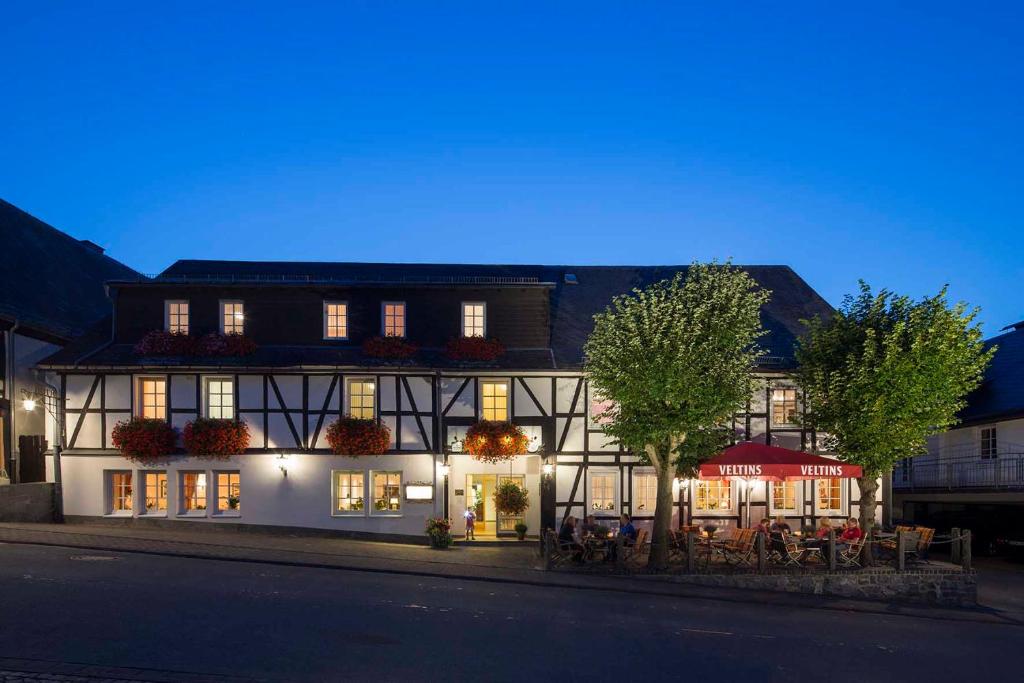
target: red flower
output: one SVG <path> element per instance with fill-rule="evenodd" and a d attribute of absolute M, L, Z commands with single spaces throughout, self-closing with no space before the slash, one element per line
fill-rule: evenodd
<path fill-rule="evenodd" d="M 519 455 L 525 453 L 529 442 L 528 438 L 521 428 L 509 422 L 491 421 L 481 421 L 468 428 L 465 440 L 465 450 L 478 460 L 485 462 L 496 463 L 510 460 Z"/>
<path fill-rule="evenodd" d="M 413 356 L 417 351 L 417 346 L 399 337 L 387 336 L 389 337 L 373 337 L 363 341 L 362 348 L 364 355 L 376 358 L 395 360 L 404 360 Z"/>
<path fill-rule="evenodd" d="M 449 359 L 457 361 L 493 361 L 505 353 L 505 346 L 498 340 L 476 336 L 453 338 L 448 341 L 445 348 L 445 354 Z"/>
<path fill-rule="evenodd" d="M 177 432 L 166 420 L 141 418 L 136 418 L 116 423 L 112 432 L 112 443 L 126 458 L 143 462 L 155 462 L 175 451 Z"/>
<path fill-rule="evenodd" d="M 335 454 L 352 456 L 363 455 L 380 455 L 386 453 L 390 444 L 390 430 L 386 425 L 380 424 L 373 420 L 355 418 L 348 416 L 344 416 L 329 425 L 326 434 L 326 440 Z"/>
<path fill-rule="evenodd" d="M 226 458 L 232 455 L 244 453 L 249 446 L 250 436 L 246 422 L 226 419 L 199 418 L 187 423 L 183 432 L 183 440 L 186 451 L 194 455 Z"/>
<path fill-rule="evenodd" d="M 197 338 L 181 333 L 157 330 L 148 333 L 134 346 L 135 354 L 146 356 L 225 356 L 238 357 L 251 355 L 256 349 L 256 344 L 250 339 L 242 335 L 232 334 L 225 335 L 213 333 Z"/>

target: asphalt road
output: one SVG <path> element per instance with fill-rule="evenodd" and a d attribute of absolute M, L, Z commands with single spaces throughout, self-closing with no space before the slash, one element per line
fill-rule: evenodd
<path fill-rule="evenodd" d="M 721 680 L 796 681 L 895 680 L 962 681 L 1001 674 L 1016 677 L 1020 670 L 1015 661 L 1024 646 L 1024 626 L 858 613 L 604 592 L 299 568 L 0 544 L 0 658 L 20 658 L 37 662 L 71 662 L 274 681 L 408 680 L 505 681 L 560 680 Z"/>

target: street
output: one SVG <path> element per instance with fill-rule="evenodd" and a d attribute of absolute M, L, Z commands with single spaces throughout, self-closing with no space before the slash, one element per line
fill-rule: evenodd
<path fill-rule="evenodd" d="M 855 680 L 899 680 L 909 678 L 943 681 L 975 677 L 980 661 L 988 674 L 1017 672 L 1011 655 L 1024 645 L 1024 628 L 1010 624 L 860 613 L 510 584 L 165 557 L 0 543 L 0 660 L 26 659 L 40 665 L 65 662 L 166 672 L 230 676 L 230 680 L 325 681 L 371 678 L 375 680 L 663 680 L 727 676 L 726 680 Z"/>

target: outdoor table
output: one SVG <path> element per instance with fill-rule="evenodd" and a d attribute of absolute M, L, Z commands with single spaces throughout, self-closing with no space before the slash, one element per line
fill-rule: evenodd
<path fill-rule="evenodd" d="M 591 536 L 584 539 L 583 543 L 584 549 L 584 559 L 593 559 L 595 553 L 603 553 L 606 559 L 610 551 L 610 547 L 613 540 L 612 538 L 600 538 Z"/>

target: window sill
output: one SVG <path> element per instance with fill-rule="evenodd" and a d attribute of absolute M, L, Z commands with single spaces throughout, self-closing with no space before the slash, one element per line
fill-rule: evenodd
<path fill-rule="evenodd" d="M 218 511 L 213 513 L 212 517 L 223 518 L 237 518 L 241 517 L 241 513 L 238 511 Z"/>
<path fill-rule="evenodd" d="M 366 517 L 367 515 L 365 511 L 353 511 L 349 512 L 341 511 L 336 511 L 331 514 L 332 517 L 342 517 L 355 518 Z"/>
<path fill-rule="evenodd" d="M 167 518 L 167 511 L 160 511 L 158 512 L 145 512 L 139 515 L 140 517 L 147 518 Z"/>
<path fill-rule="evenodd" d="M 403 513 L 399 511 L 393 512 L 374 512 L 370 514 L 370 517 L 381 518 L 398 518 L 403 516 Z"/>
<path fill-rule="evenodd" d="M 119 511 L 117 512 L 110 512 L 105 514 L 104 517 L 119 518 L 129 518 L 133 517 L 133 513 L 125 511 Z"/>
<path fill-rule="evenodd" d="M 178 513 L 177 517 L 186 518 L 204 518 L 208 516 L 206 511 L 205 510 L 201 511 L 190 511 Z"/>

